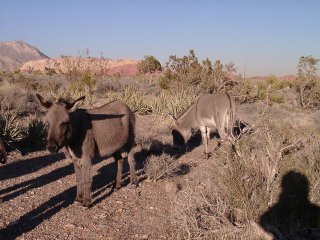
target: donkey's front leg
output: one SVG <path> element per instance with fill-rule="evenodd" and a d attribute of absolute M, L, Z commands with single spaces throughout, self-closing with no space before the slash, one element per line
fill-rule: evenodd
<path fill-rule="evenodd" d="M 82 178 L 83 196 L 83 206 L 86 207 L 90 207 L 91 203 L 92 203 L 91 192 L 92 178 L 91 174 L 92 162 L 91 158 L 85 158 L 83 159 L 82 160 L 82 168 L 81 166 L 82 174 Z"/>
<path fill-rule="evenodd" d="M 82 178 L 81 166 L 80 159 L 76 158 L 74 158 L 72 159 L 74 166 L 76 178 L 77 192 L 75 201 L 80 202 L 82 203 L 83 199 L 83 195 Z"/>

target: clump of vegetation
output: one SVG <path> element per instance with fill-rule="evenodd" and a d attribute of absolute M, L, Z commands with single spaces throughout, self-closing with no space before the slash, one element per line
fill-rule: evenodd
<path fill-rule="evenodd" d="M 148 73 L 151 74 L 158 71 L 161 71 L 162 68 L 160 62 L 153 56 L 145 56 L 143 61 L 142 59 L 138 64 L 138 69 L 139 73 L 144 74 Z"/>
<path fill-rule="evenodd" d="M 175 158 L 167 154 L 164 153 L 158 156 L 156 155 L 152 155 L 148 158 L 144 168 L 144 170 L 149 179 L 154 180 L 158 180 L 164 178 L 173 176 L 178 167 Z"/>
<path fill-rule="evenodd" d="M 131 109 L 139 114 L 146 114 L 151 112 L 151 110 L 149 106 L 144 98 L 144 94 L 138 90 L 131 86 L 126 86 L 119 92 L 109 92 L 107 96 L 112 100 L 120 100 L 126 103 Z"/>
<path fill-rule="evenodd" d="M 197 93 L 191 88 L 178 88 L 174 90 L 164 91 L 162 91 L 158 96 L 153 98 L 150 103 L 151 105 L 152 112 L 157 114 L 170 115 L 176 116 L 180 113 L 187 109 L 197 97 Z"/>
<path fill-rule="evenodd" d="M 176 228 L 177 239 L 227 239 L 226 236 L 230 235 L 230 229 L 236 228 L 234 224 L 234 220 L 230 211 L 230 207 L 224 199 L 216 186 L 212 186 L 209 188 L 194 189 L 192 186 L 188 186 L 184 191 L 180 191 L 174 199 L 172 209 L 172 218 L 173 224 Z M 221 234 L 224 228 L 228 228 L 228 234 Z"/>
<path fill-rule="evenodd" d="M 209 92 L 225 90 L 228 85 L 232 84 L 233 81 L 230 80 L 230 74 L 235 72 L 234 64 L 226 64 L 224 65 L 218 60 L 212 64 L 212 62 L 208 59 L 200 62 L 196 56 L 194 50 L 190 50 L 189 55 L 180 58 L 176 56 L 170 56 L 168 61 L 166 65 L 166 69 L 164 73 L 164 77 L 168 79 L 172 83 L 188 86 L 191 86 L 199 88 L 199 91 L 204 90 Z"/>
<path fill-rule="evenodd" d="M 320 106 L 320 92 L 318 91 L 320 88 L 319 78 L 317 74 L 317 66 L 320 60 L 310 55 L 311 56 L 304 56 L 300 57 L 298 67 L 298 78 L 296 82 L 296 89 L 299 95 L 299 103 L 302 108 L 312 108 Z"/>

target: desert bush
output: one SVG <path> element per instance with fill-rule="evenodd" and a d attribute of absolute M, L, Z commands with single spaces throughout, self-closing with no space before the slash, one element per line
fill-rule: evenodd
<path fill-rule="evenodd" d="M 169 79 L 162 76 L 161 75 L 158 79 L 158 84 L 161 89 L 168 90 L 170 87 L 170 83 Z"/>
<path fill-rule="evenodd" d="M 35 111 L 36 107 L 35 100 L 32 93 L 23 89 L 15 84 L 12 84 L 6 83 L 1 86 L 0 87 L 0 109 L 9 110 L 13 110 L 18 112 L 22 112 Z"/>
<path fill-rule="evenodd" d="M 191 88 L 177 88 L 175 89 L 162 91 L 157 97 L 155 97 L 150 101 L 152 112 L 157 114 L 170 115 L 176 116 L 188 108 L 193 102 L 196 98 L 197 97 L 197 93 Z"/>
<path fill-rule="evenodd" d="M 24 89 L 29 91 L 36 90 L 39 88 L 39 80 L 38 82 L 35 78 L 29 77 L 23 74 L 20 73 L 18 74 L 13 75 L 13 82 Z"/>
<path fill-rule="evenodd" d="M 299 97 L 300 106 L 304 108 L 312 108 L 320 106 L 319 97 L 319 92 L 314 91 L 319 89 L 319 81 L 317 73 L 317 65 L 320 60 L 310 55 L 311 56 L 303 56 L 299 58 L 298 71 L 298 77 L 295 82 L 295 86 Z"/>
<path fill-rule="evenodd" d="M 284 99 L 283 95 L 282 95 L 278 93 L 275 93 L 271 94 L 270 98 L 271 102 L 278 103 L 284 103 Z"/>
<path fill-rule="evenodd" d="M 161 71 L 162 68 L 160 62 L 153 56 L 146 56 L 145 55 L 144 60 L 139 61 L 138 65 L 138 69 L 139 73 L 145 74 L 147 73 L 151 73 L 149 74 L 159 71 Z"/>
<path fill-rule="evenodd" d="M 218 59 L 214 64 L 208 59 L 200 62 L 196 56 L 194 51 L 190 49 L 189 55 L 180 58 L 176 56 L 170 56 L 169 60 L 166 64 L 166 69 L 164 73 L 164 77 L 171 83 L 196 87 L 201 91 L 204 90 L 211 92 L 224 90 L 231 82 L 229 76 L 230 74 L 235 72 L 234 65 L 232 64 L 227 64 L 223 65 Z"/>
<path fill-rule="evenodd" d="M 77 85 L 77 83 L 73 83 L 75 84 L 70 84 L 66 86 L 63 86 L 57 89 L 48 91 L 46 94 L 49 96 L 49 99 L 54 100 L 62 99 L 69 100 L 73 100 L 78 98 L 82 96 L 85 96 L 85 100 L 80 102 L 79 101 L 79 105 L 88 107 L 92 106 L 93 100 L 91 92 L 87 87 L 82 88 L 81 86 Z"/>
<path fill-rule="evenodd" d="M 22 137 L 22 129 L 19 124 L 18 119 L 18 114 L 14 112 L 10 111 L 2 110 L 0 112 L 0 135 L 3 139 L 4 141 L 8 143 L 16 141 L 21 139 Z"/>
<path fill-rule="evenodd" d="M 142 92 L 135 88 L 127 85 L 119 92 L 114 92 L 112 91 L 107 93 L 107 97 L 111 100 L 120 100 L 126 103 L 131 109 L 139 114 L 145 114 L 150 113 L 151 110 L 144 97 L 144 95 Z"/>
<path fill-rule="evenodd" d="M 41 120 L 36 117 L 32 117 L 28 119 L 27 137 L 26 135 L 27 144 L 29 149 L 40 149 L 45 145 L 46 139 L 46 127 L 42 120 Z"/>
<path fill-rule="evenodd" d="M 149 179 L 154 180 L 158 180 L 164 178 L 173 176 L 178 167 L 175 158 L 167 154 L 164 153 L 160 155 L 151 155 L 147 160 L 145 165 L 144 170 Z"/>
<path fill-rule="evenodd" d="M 122 87 L 119 81 L 112 78 L 107 78 L 109 79 L 99 79 L 97 82 L 96 86 L 95 93 L 101 96 L 103 96 L 108 92 L 112 92 L 119 91 L 123 88 Z"/>
<path fill-rule="evenodd" d="M 230 209 L 221 192 L 219 192 L 218 187 L 214 186 L 196 189 L 192 186 L 188 186 L 183 190 L 181 191 L 174 197 L 172 205 L 172 222 L 176 229 L 176 239 L 224 239 L 222 238 L 217 238 L 221 236 L 220 231 L 227 227 L 234 227 L 234 221 Z"/>
<path fill-rule="evenodd" d="M 271 86 L 271 89 L 275 90 L 279 90 L 287 87 L 291 88 L 293 86 L 292 81 L 286 80 L 281 80 L 276 77 L 277 76 L 272 75 L 270 76 L 266 79 L 267 84 Z"/>
<path fill-rule="evenodd" d="M 49 76 L 54 76 L 52 75 L 56 74 L 56 70 L 53 68 L 45 68 L 45 74 Z"/>

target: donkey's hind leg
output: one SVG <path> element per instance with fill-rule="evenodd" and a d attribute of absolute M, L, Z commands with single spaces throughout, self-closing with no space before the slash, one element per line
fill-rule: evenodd
<path fill-rule="evenodd" d="M 128 155 L 128 161 L 130 168 L 130 179 L 131 183 L 133 186 L 137 186 L 137 179 L 135 166 L 136 164 L 134 156 L 134 149 L 133 147 L 129 150 Z"/>
<path fill-rule="evenodd" d="M 121 188 L 121 183 L 123 168 L 123 159 L 120 152 L 115 152 L 113 155 L 114 158 L 116 163 L 117 172 L 115 184 L 115 189 L 117 189 L 117 190 Z"/>
<path fill-rule="evenodd" d="M 201 126 L 200 128 L 202 139 L 203 142 L 205 146 L 205 150 L 204 152 L 206 157 L 209 158 L 208 151 L 208 133 L 207 135 L 208 128 L 205 126 Z"/>

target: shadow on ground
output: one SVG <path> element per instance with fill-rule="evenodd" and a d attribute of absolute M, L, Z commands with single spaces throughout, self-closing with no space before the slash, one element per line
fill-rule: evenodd
<path fill-rule="evenodd" d="M 67 189 L 43 203 L 31 211 L 23 215 L 17 220 L 0 230 L 0 239 L 15 239 L 25 233 L 34 229 L 44 221 L 49 219 L 62 209 L 67 207 L 74 203 L 76 192 L 76 186 Z M 74 172 L 72 163 L 67 165 L 33 179 L 8 187 L 0 191 L 3 201 L 9 201 L 34 188 L 38 188 L 54 182 L 69 175 Z M 4 180 L 19 177 L 29 173 L 37 171 L 43 168 L 63 159 L 65 155 L 61 154 L 39 157 L 22 161 L 16 162 L 0 167 L 0 180 Z M 151 145 L 148 150 L 144 149 L 135 153 L 136 165 L 137 172 L 141 174 L 143 171 L 145 161 L 151 154 L 158 155 L 165 153 L 173 156 L 178 159 L 187 151 L 191 151 L 200 144 L 199 134 L 196 134 L 188 143 L 187 148 L 182 151 L 176 151 L 171 145 L 155 140 Z M 113 161 L 112 163 L 105 165 L 98 169 L 98 174 L 93 177 L 92 193 L 93 199 L 93 207 L 112 194 L 113 190 L 114 181 L 116 174 L 116 165 Z M 128 185 L 129 181 L 129 165 L 127 161 L 124 161 L 122 187 Z M 186 164 L 181 164 L 176 174 L 183 175 L 190 171 L 190 166 Z M 94 164 L 100 161 L 95 158 Z M 144 179 L 140 177 L 140 182 Z"/>
<path fill-rule="evenodd" d="M 74 203 L 76 192 L 76 186 L 67 189 L 43 203 L 33 210 L 20 217 L 19 219 L 0 231 L 0 239 L 15 239 L 23 234 L 32 230 L 44 221 L 49 219 L 62 209 L 67 207 Z M 32 188 L 43 186 L 73 173 L 73 164 L 66 165 L 49 173 L 28 181 L 16 185 L 0 191 L 2 194 L 11 191 L 15 191 L 4 196 L 2 200 L 7 201 L 19 195 L 24 193 Z M 94 205 L 100 202 L 111 194 L 113 190 L 105 192 L 103 190 L 113 185 L 116 173 L 115 168 L 115 163 L 113 162 L 104 166 L 103 166 L 98 170 L 98 174 L 93 177 L 93 184 L 92 189 L 94 200 Z M 128 175 L 128 165 L 126 162 L 124 170 L 124 176 Z"/>
<path fill-rule="evenodd" d="M 65 158 L 64 154 L 62 153 L 58 153 L 60 154 L 52 155 L 47 155 L 39 157 L 29 159 L 21 161 L 9 162 L 5 165 L 1 165 L 0 168 L 0 181 L 3 181 L 9 179 L 15 178 L 31 173 L 35 172 L 43 168 L 53 164 Z"/>
<path fill-rule="evenodd" d="M 283 176 L 281 186 L 282 190 L 277 203 L 261 216 L 260 223 L 263 229 L 272 234 L 273 239 L 320 239 L 320 207 L 310 202 L 309 197 L 309 182 L 306 176 L 298 172 L 290 171 Z"/>

